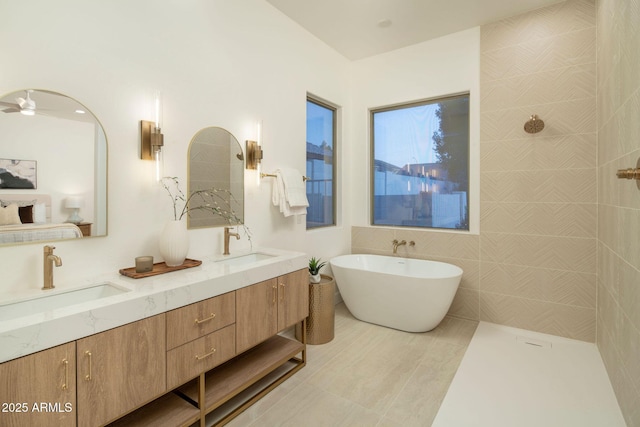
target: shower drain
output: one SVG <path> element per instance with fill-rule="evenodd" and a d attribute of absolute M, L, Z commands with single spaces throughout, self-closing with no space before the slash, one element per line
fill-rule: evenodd
<path fill-rule="evenodd" d="M 535 347 L 546 348 L 551 349 L 552 347 L 552 343 L 548 341 L 540 340 L 534 338 L 523 336 L 516 336 L 516 342 L 527 345 Z"/>

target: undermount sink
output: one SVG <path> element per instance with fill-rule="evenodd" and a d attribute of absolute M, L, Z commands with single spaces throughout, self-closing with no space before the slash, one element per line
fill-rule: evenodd
<path fill-rule="evenodd" d="M 275 255 L 268 254 L 256 252 L 229 258 L 217 260 L 216 262 L 220 264 L 231 266 L 245 265 L 273 258 Z"/>
<path fill-rule="evenodd" d="M 7 303 L 0 305 L 0 321 L 16 318 L 82 303 L 121 294 L 130 290 L 108 283 L 103 283 L 96 285 L 48 294 L 44 290 L 42 295 L 33 298 Z"/>

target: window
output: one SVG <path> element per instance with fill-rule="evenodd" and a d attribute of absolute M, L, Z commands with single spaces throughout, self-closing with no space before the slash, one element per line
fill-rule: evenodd
<path fill-rule="evenodd" d="M 336 108 L 308 96 L 307 101 L 306 128 L 306 148 L 307 152 L 306 163 L 306 176 L 310 179 L 306 180 L 306 191 L 309 204 L 306 220 L 307 229 L 330 226 L 335 225 L 335 167 Z"/>
<path fill-rule="evenodd" d="M 456 96 L 378 109 L 371 111 L 372 165 L 372 224 L 377 225 L 456 229 L 469 230 L 469 94 Z"/>

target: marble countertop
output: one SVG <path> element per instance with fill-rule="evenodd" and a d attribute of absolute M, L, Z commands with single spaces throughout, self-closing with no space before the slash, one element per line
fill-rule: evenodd
<path fill-rule="evenodd" d="M 219 261 L 242 257 L 248 253 L 237 253 L 230 256 L 205 258 L 200 266 L 140 279 L 134 279 L 115 273 L 87 279 L 71 284 L 58 284 L 53 291 L 32 290 L 28 292 L 6 296 L 0 302 L 0 306 L 16 301 L 48 295 L 58 292 L 62 293 L 71 289 L 106 283 L 130 290 L 123 293 L 73 305 L 0 321 L 0 363 L 114 328 L 132 322 L 235 290 L 268 279 L 308 267 L 308 256 L 303 253 L 267 248 L 254 248 L 253 252 L 272 255 L 266 259 L 232 266 Z"/>

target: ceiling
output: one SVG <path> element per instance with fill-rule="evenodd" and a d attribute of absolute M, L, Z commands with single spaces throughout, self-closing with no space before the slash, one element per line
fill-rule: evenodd
<path fill-rule="evenodd" d="M 552 4 L 562 0 L 321 0 L 266 0 L 271 4 L 311 33 L 350 60 L 355 60 L 390 51 L 463 30 L 471 28 Z"/>

